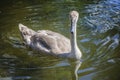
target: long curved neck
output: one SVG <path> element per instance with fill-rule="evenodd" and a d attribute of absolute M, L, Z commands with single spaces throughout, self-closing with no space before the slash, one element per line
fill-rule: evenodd
<path fill-rule="evenodd" d="M 76 11 L 73 11 L 71 12 L 70 13 L 71 27 L 71 51 L 70 55 L 74 58 L 78 60 L 80 60 L 82 55 L 81 52 L 78 47 L 77 42 L 77 34 L 75 33 L 77 33 L 76 29 L 77 27 L 77 23 L 79 15 L 80 14 Z"/>
<path fill-rule="evenodd" d="M 72 22 L 71 24 L 71 28 L 74 28 L 72 29 L 73 31 L 71 34 L 71 52 L 74 54 L 75 53 L 78 46 L 77 45 L 77 39 L 76 34 L 77 36 L 76 32 L 77 33 L 76 29 L 76 25 L 77 23 L 76 22 Z"/>

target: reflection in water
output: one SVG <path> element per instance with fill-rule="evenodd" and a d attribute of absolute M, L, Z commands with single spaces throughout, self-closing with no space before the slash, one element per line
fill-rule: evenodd
<path fill-rule="evenodd" d="M 120 28 L 118 24 L 120 21 L 120 1 L 118 0 L 104 0 L 103 2 L 103 0 L 97 3 L 98 4 L 93 4 L 92 6 L 92 4 L 88 6 L 86 6 L 86 10 L 87 9 L 85 13 L 90 15 L 84 17 L 84 25 L 88 26 L 89 27 L 90 27 L 96 31 L 101 33 L 105 32 L 109 30 L 118 27 L 116 28 L 120 30 Z"/>
<path fill-rule="evenodd" d="M 82 63 L 81 61 L 76 61 L 75 72 L 74 71 L 76 79 L 77 80 L 79 80 L 78 73 L 78 71 Z"/>
<path fill-rule="evenodd" d="M 83 19 L 83 26 L 87 26 L 88 29 L 92 29 L 91 30 L 88 35 L 80 36 L 82 37 L 81 42 L 85 47 L 86 48 L 84 52 L 88 54 L 84 55 L 87 56 L 87 59 L 85 61 L 86 65 L 87 63 L 90 65 L 88 66 L 93 66 L 91 67 L 96 69 L 92 70 L 92 73 L 88 74 L 88 75 L 87 77 L 87 74 L 85 79 L 85 77 L 81 77 L 81 79 L 84 79 L 91 80 L 91 79 L 86 78 L 89 76 L 94 76 L 92 75 L 96 76 L 92 78 L 95 80 L 111 80 L 109 79 L 115 80 L 119 80 L 118 73 L 119 75 L 120 68 L 117 68 L 119 65 L 120 58 L 119 51 L 120 53 L 119 49 L 120 45 L 119 46 L 120 39 L 120 35 L 119 33 L 120 29 L 119 25 L 120 21 L 120 0 L 103 0 L 99 2 L 96 3 L 98 4 L 90 4 L 85 7 L 85 14 L 86 14 L 84 18 Z M 88 57 L 88 56 L 90 52 L 90 56 Z M 115 74 L 117 75 L 113 76 L 111 76 Z M 89 64 L 90 63 L 92 63 L 92 65 Z M 89 43 L 89 47 L 88 45 Z M 84 66 L 84 63 L 83 64 Z"/>
<path fill-rule="evenodd" d="M 12 78 L 10 77 L 6 77 L 4 78 L 0 78 L 0 80 L 12 80 Z"/>
<path fill-rule="evenodd" d="M 86 26 L 91 29 L 91 30 L 89 35 L 85 35 L 84 37 L 88 37 L 87 41 L 86 40 L 85 42 L 86 38 L 83 38 L 81 41 L 85 44 L 87 42 L 91 45 L 93 45 L 92 47 L 88 46 L 86 48 L 88 47 L 90 53 L 92 53 L 94 54 L 90 56 L 92 57 L 94 56 L 94 58 L 92 58 L 92 60 L 101 58 L 101 62 L 103 61 L 102 59 L 106 59 L 106 60 L 110 58 L 111 55 L 113 55 L 114 51 L 118 49 L 120 40 L 119 28 L 120 16 L 120 1 L 118 0 L 103 0 L 105 1 L 101 0 L 103 1 L 97 2 L 97 4 L 91 4 L 87 6 L 86 7 L 85 14 L 88 15 L 83 18 L 83 23 L 81 23 L 85 26 Z M 92 49 L 95 47 L 97 47 L 96 49 Z"/>

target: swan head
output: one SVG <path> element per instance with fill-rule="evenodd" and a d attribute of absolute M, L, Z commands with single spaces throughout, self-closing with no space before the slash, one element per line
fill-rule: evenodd
<path fill-rule="evenodd" d="M 74 33 L 75 31 L 76 25 L 78 20 L 79 14 L 77 11 L 71 11 L 69 15 L 70 16 L 71 26 L 71 33 Z"/>
<path fill-rule="evenodd" d="M 70 20 L 73 22 L 77 22 L 79 15 L 80 14 L 76 11 L 71 11 L 69 15 L 70 15 Z"/>

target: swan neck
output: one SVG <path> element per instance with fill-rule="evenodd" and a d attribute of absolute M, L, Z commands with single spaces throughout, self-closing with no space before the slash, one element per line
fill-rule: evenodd
<path fill-rule="evenodd" d="M 71 32 L 71 51 L 72 53 L 75 52 L 75 51 L 77 47 L 77 39 L 76 34 L 77 36 L 76 25 L 78 23 L 73 22 L 75 23 L 72 23 L 71 27 L 75 28 L 72 30 L 74 30 L 72 34 Z"/>

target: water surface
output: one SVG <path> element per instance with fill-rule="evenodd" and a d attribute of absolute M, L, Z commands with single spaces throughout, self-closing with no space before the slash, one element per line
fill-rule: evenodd
<path fill-rule="evenodd" d="M 32 1 L 34 0 L 14 0 L 10 1 L 4 0 L 5 1 L 1 1 L 0 6 L 0 79 L 3 80 L 77 80 L 76 76 L 77 77 L 78 75 L 78 80 L 119 80 L 120 64 L 120 51 L 119 47 L 120 47 L 119 43 L 120 39 L 120 33 L 119 35 L 120 29 L 119 25 L 120 19 L 120 1 L 118 0 L 85 0 L 78 1 L 80 0 L 52 0 L 46 1 L 38 0 Z M 18 24 L 21 23 L 36 31 L 42 29 L 46 29 L 50 30 L 55 31 L 64 35 L 69 38 L 69 28 L 70 24 L 69 19 L 69 12 L 72 10 L 76 10 L 79 12 L 80 16 L 78 23 L 78 27 L 77 31 L 78 33 L 78 37 L 77 38 L 79 47 L 83 53 L 83 57 L 82 58 L 83 62 L 78 70 L 77 75 L 74 74 L 76 63 L 76 62 L 68 60 L 69 59 L 63 59 L 54 57 L 33 51 L 34 50 L 30 49 L 24 45 L 18 29 Z"/>

